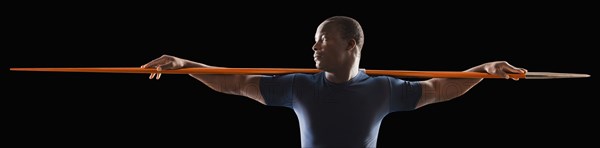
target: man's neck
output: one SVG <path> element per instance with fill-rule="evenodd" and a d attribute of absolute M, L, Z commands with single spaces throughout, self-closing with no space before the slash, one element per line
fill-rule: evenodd
<path fill-rule="evenodd" d="M 334 83 L 344 83 L 349 81 L 353 78 L 358 75 L 359 70 L 358 61 L 357 61 L 351 66 L 347 68 L 342 68 L 336 71 L 326 71 L 325 75 L 327 80 Z"/>

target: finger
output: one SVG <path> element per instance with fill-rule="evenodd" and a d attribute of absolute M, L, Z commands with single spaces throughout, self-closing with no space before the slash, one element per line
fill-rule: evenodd
<path fill-rule="evenodd" d="M 149 66 L 147 66 L 151 63 L 148 63 L 143 65 L 139 68 L 153 68 Z"/>
<path fill-rule="evenodd" d="M 525 74 L 529 71 L 523 68 L 519 68 L 520 73 L 521 73 Z M 520 79 L 518 78 L 513 78 L 513 80 L 517 81 Z"/>
<path fill-rule="evenodd" d="M 505 73 L 526 73 L 527 71 L 526 69 L 522 68 L 518 68 L 511 65 L 507 63 L 504 63 L 507 65 L 502 66 L 502 72 L 506 74 L 507 76 L 505 77 L 506 79 L 510 78 L 516 81 L 520 80 L 518 79 L 520 78 L 509 77 L 511 76 Z"/>
<path fill-rule="evenodd" d="M 526 73 L 527 71 L 527 70 L 523 68 L 519 68 L 512 65 L 508 63 L 505 63 L 505 66 L 502 68 L 512 73 Z"/>
<path fill-rule="evenodd" d="M 156 76 L 156 80 L 159 80 L 161 76 L 161 73 L 157 73 Z M 159 71 L 163 70 L 162 69 L 161 66 L 157 66 L 156 70 Z"/>
<path fill-rule="evenodd" d="M 497 65 L 498 70 L 499 69 L 506 72 L 515 73 L 520 73 L 519 68 L 516 67 L 506 62 L 503 62 Z"/>
<path fill-rule="evenodd" d="M 511 73 L 523 73 L 525 72 L 521 69 L 523 68 L 518 68 L 510 66 L 506 66 L 502 68 L 504 69 L 503 70 L 508 72 Z"/>
<path fill-rule="evenodd" d="M 157 73 L 151 73 L 151 76 L 150 74 L 149 79 L 153 79 L 156 74 Z"/>
<path fill-rule="evenodd" d="M 163 57 L 156 59 L 144 65 L 145 68 L 154 68 L 159 65 L 162 65 L 169 62 L 167 58 L 161 58 Z"/>
<path fill-rule="evenodd" d="M 498 72 L 497 70 L 495 74 L 503 78 L 508 79 L 511 77 L 505 72 L 500 70 Z"/>

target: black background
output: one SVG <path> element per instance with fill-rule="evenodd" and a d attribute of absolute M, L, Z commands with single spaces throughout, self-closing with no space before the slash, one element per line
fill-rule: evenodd
<path fill-rule="evenodd" d="M 12 46 L 7 50 L 8 67 L 137 67 L 163 54 L 167 54 L 216 66 L 233 67 L 268 67 L 313 68 L 312 51 L 315 30 L 324 19 L 336 15 L 345 15 L 357 19 L 362 25 L 366 35 L 360 68 L 400 70 L 436 70 L 461 71 L 485 62 L 503 60 L 531 71 L 543 71 L 593 74 L 596 57 L 591 50 L 597 50 L 597 24 L 593 23 L 597 16 L 588 5 L 538 4 L 477 4 L 470 6 L 463 4 L 402 4 L 388 8 L 374 7 L 370 10 L 355 6 L 346 8 L 315 5 L 297 8 L 264 6 L 239 8 L 198 4 L 178 6 L 156 4 L 144 5 L 56 4 L 25 4 L 23 9 L 10 12 L 10 31 L 15 33 L 9 40 Z M 242 145 L 246 147 L 300 147 L 298 123 L 294 111 L 285 108 L 264 106 L 247 98 L 217 93 L 187 75 L 165 75 L 159 80 L 148 80 L 148 75 L 134 74 L 15 72 L 8 74 L 9 88 L 5 95 L 7 114 L 12 115 L 15 133 L 11 135 L 25 145 L 129 145 L 133 146 L 176 145 L 208 146 L 214 144 L 225 147 Z M 486 79 L 463 96 L 448 102 L 430 105 L 414 111 L 393 113 L 387 116 L 382 124 L 378 143 L 379 147 L 400 147 L 408 145 L 511 146 L 524 144 L 533 145 L 590 145 L 593 138 L 584 135 L 597 135 L 596 108 L 593 103 L 596 97 L 592 77 L 583 79 L 525 80 Z"/>

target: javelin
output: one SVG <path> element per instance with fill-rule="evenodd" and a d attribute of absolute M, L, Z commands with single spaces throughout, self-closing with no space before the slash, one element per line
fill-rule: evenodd
<path fill-rule="evenodd" d="M 152 73 L 171 74 L 246 74 L 275 75 L 295 73 L 317 73 L 321 71 L 317 69 L 301 68 L 185 68 L 173 70 L 165 70 L 157 71 L 156 69 L 133 67 L 82 67 L 78 68 L 10 68 L 11 71 L 25 71 L 48 72 L 77 72 L 100 73 L 127 73 L 148 74 Z M 401 70 L 370 70 L 360 69 L 371 75 L 384 75 L 396 77 L 429 78 L 504 78 L 496 75 L 480 72 L 445 71 L 423 71 Z M 587 74 L 569 73 L 545 72 L 526 72 L 528 73 L 514 74 L 508 74 L 510 78 L 529 79 L 543 79 L 566 78 L 580 78 L 591 77 Z"/>

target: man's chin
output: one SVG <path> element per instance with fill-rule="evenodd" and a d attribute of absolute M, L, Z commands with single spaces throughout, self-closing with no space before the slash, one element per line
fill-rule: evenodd
<path fill-rule="evenodd" d="M 321 70 L 325 70 L 325 68 L 324 67 L 319 65 L 320 64 L 315 64 L 316 68 L 316 69 Z"/>

